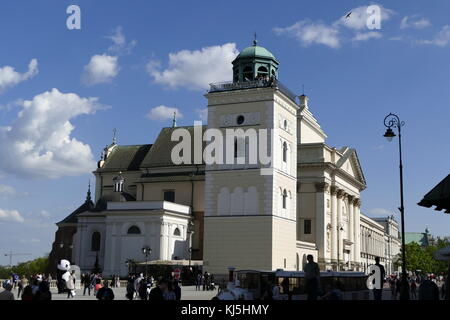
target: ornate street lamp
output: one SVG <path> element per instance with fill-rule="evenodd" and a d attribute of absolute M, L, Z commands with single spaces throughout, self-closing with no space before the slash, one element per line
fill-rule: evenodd
<path fill-rule="evenodd" d="M 338 238 L 337 246 L 338 246 L 337 250 L 338 252 L 337 251 L 338 256 L 337 254 L 338 261 L 336 262 L 338 262 L 337 267 L 337 271 L 340 271 L 340 232 L 344 230 L 342 226 L 337 226 Z"/>
<path fill-rule="evenodd" d="M 399 148 L 399 159 L 400 181 L 400 207 L 398 208 L 401 214 L 401 224 L 402 246 L 402 278 L 401 283 L 402 287 L 400 291 L 400 300 L 409 300 L 409 287 L 407 278 L 406 267 L 406 257 L 405 234 L 404 211 L 403 181 L 403 171 L 402 156 L 401 133 L 401 128 L 405 123 L 399 119 L 399 117 L 395 114 L 389 113 L 384 120 L 384 124 L 387 129 L 384 135 L 388 141 L 392 141 L 396 135 L 392 129 L 392 128 L 396 128 L 398 132 Z"/>
<path fill-rule="evenodd" d="M 148 256 L 151 254 L 152 250 L 150 247 L 146 246 L 145 245 L 142 249 L 142 252 L 145 256 L 145 278 L 147 278 L 147 274 L 148 260 Z"/>
<path fill-rule="evenodd" d="M 369 238 L 371 238 L 371 234 L 367 231 L 366 242 L 366 273 L 368 269 L 369 264 L 368 266 L 369 261 L 368 263 L 369 251 Z"/>

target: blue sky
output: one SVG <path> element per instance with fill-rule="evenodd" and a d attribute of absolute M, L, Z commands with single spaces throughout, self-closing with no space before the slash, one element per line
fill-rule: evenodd
<path fill-rule="evenodd" d="M 384 142 L 383 117 L 390 112 L 397 113 L 406 123 L 404 132 L 406 231 L 423 231 L 427 225 L 435 235 L 449 235 L 450 217 L 416 205 L 423 195 L 449 173 L 448 160 L 450 156 L 448 122 L 450 116 L 449 63 L 450 51 L 450 2 L 443 1 L 379 1 L 375 3 L 359 1 L 230 1 L 222 2 L 200 1 L 71 1 L 53 0 L 31 1 L 5 0 L 0 3 L 0 249 L 0 265 L 10 262 L 3 254 L 9 250 L 32 254 L 14 259 L 14 262 L 49 253 L 56 229 L 55 224 L 81 204 L 102 148 L 111 141 L 113 127 L 118 129 L 118 144 L 135 144 L 152 143 L 161 127 L 170 125 L 170 116 L 174 107 L 179 111 L 179 125 L 190 125 L 202 116 L 207 101 L 203 96 L 208 82 L 230 80 L 230 58 L 251 43 L 256 30 L 259 43 L 271 51 L 280 62 L 279 79 L 299 95 L 303 84 L 310 99 L 310 108 L 329 137 L 326 143 L 338 147 L 346 145 L 356 148 L 369 186 L 362 194 L 362 211 L 370 216 L 397 214 L 399 197 L 397 144 Z M 363 24 L 365 7 L 377 3 L 382 9 L 381 30 L 369 30 Z M 81 30 L 67 30 L 67 7 L 73 3 L 81 7 Z M 353 12 L 348 21 L 339 20 L 349 12 Z"/>

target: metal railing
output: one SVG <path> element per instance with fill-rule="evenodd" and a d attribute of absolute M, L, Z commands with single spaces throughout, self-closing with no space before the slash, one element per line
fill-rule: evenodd
<path fill-rule="evenodd" d="M 233 81 L 228 82 L 212 83 L 210 85 L 209 93 L 239 90 L 258 88 L 272 87 L 277 89 L 285 95 L 291 100 L 296 103 L 296 97 L 298 96 L 293 93 L 284 85 L 278 80 L 274 78 L 266 80 L 267 79 L 258 79 L 249 81 L 237 82 L 231 82 Z"/>

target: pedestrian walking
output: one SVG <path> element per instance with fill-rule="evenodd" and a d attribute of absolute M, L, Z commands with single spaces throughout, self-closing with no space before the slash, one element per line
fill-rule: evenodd
<path fill-rule="evenodd" d="M 179 283 L 176 279 L 173 283 L 173 290 L 175 294 L 176 300 L 179 301 L 181 300 L 181 286 L 180 288 Z"/>
<path fill-rule="evenodd" d="M 75 294 L 75 271 L 72 271 L 68 278 L 67 282 L 66 280 L 67 297 L 68 299 L 70 298 L 74 298 Z"/>
<path fill-rule="evenodd" d="M 381 288 L 377 288 L 375 285 L 373 291 L 374 300 L 382 300 L 382 295 L 384 283 L 385 275 L 385 270 L 384 266 L 380 264 L 380 257 L 375 257 L 375 266 L 377 266 L 379 268 L 380 272 L 379 277 L 381 278 L 377 279 L 380 281 Z"/>
<path fill-rule="evenodd" d="M 317 300 L 319 288 L 320 278 L 320 270 L 318 264 L 314 260 L 313 256 L 310 253 L 307 258 L 308 263 L 304 266 L 305 278 L 305 284 L 307 295 L 307 300 Z"/>
<path fill-rule="evenodd" d="M 413 279 L 412 278 L 410 286 L 411 294 L 411 299 L 417 299 L 417 285 L 415 280 Z"/>

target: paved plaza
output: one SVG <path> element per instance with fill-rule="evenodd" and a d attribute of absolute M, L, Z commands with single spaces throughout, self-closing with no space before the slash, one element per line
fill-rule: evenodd
<path fill-rule="evenodd" d="M 182 289 L 182 300 L 210 300 L 217 294 L 217 290 L 213 291 L 196 291 L 194 286 L 183 286 Z M 72 300 L 96 300 L 95 296 L 91 290 L 91 295 L 83 295 L 83 290 L 77 288 L 76 292 L 76 296 Z M 125 296 L 126 292 L 126 287 L 121 287 L 119 288 L 113 288 L 115 300 L 127 300 Z M 67 300 L 67 294 L 58 294 L 55 287 L 51 289 L 52 295 L 52 300 Z M 383 300 L 393 300 L 390 290 L 385 288 L 383 291 Z M 351 300 L 351 294 L 346 293 L 348 294 L 344 294 L 344 300 Z M 371 292 L 364 296 L 373 301 L 373 296 Z M 299 298 L 302 300 L 306 300 L 306 296 L 304 294 Z M 17 300 L 17 289 L 14 289 L 13 292 Z M 4 290 L 0 289 L 0 292 Z"/>
<path fill-rule="evenodd" d="M 182 300 L 210 300 L 217 294 L 217 290 L 213 291 L 196 291 L 194 286 L 183 286 L 182 289 Z M 93 290 L 91 291 L 91 295 L 83 295 L 83 289 L 76 289 L 76 296 L 72 299 L 77 300 L 97 300 L 93 294 Z M 121 287 L 119 288 L 112 288 L 115 296 L 115 300 L 128 300 L 125 296 L 126 292 L 126 287 Z M 67 300 L 67 293 L 63 294 L 58 294 L 56 288 L 51 288 L 52 296 L 52 300 Z M 16 299 L 18 290 L 14 288 L 13 292 Z M 0 289 L 0 292 L 4 290 Z"/>

